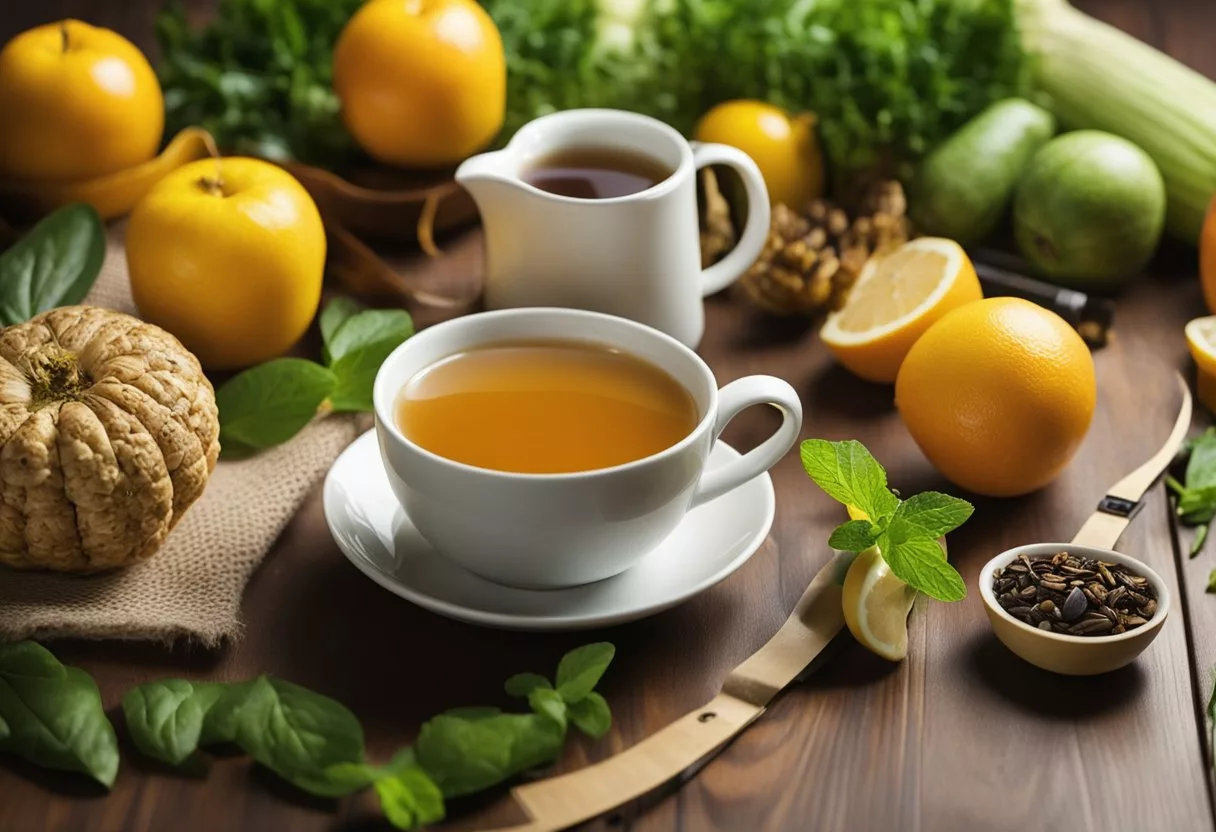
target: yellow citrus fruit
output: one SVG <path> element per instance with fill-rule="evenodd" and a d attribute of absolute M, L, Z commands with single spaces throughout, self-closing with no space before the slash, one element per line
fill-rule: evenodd
<path fill-rule="evenodd" d="M 0 115 L 0 175 L 33 180 L 71 181 L 100 176 L 141 164 L 154 156 L 162 137 L 164 114 L 162 91 L 149 62 L 133 44 L 115 32 L 72 19 L 37 27 L 14 37 L 0 52 Z"/>
<path fill-rule="evenodd" d="M 1197 367 L 1197 392 L 1201 402 L 1210 410 L 1216 412 L 1216 316 L 1207 316 L 1190 321 L 1184 329 L 1189 349 Z"/>
<path fill-rule="evenodd" d="M 748 154 L 756 163 L 764 178 L 772 204 L 782 203 L 798 210 L 822 194 L 824 185 L 824 162 L 815 129 L 815 120 L 811 113 L 791 116 L 781 109 L 761 101 L 735 100 L 719 104 L 704 115 L 695 128 L 695 140 L 730 145 Z"/>
<path fill-rule="evenodd" d="M 371 0 L 354 14 L 338 38 L 333 57 L 334 88 L 341 101 L 343 119 L 350 133 L 367 153 L 383 163 L 407 167 L 442 167 L 457 163 L 487 145 L 501 128 L 505 116 L 506 70 L 501 36 L 489 15 L 474 0 Z"/>
<path fill-rule="evenodd" d="M 244 158 L 197 160 L 165 175 L 136 206 L 131 215 L 126 233 L 126 251 L 133 295 L 142 317 L 174 333 L 209 369 L 239 369 L 283 354 L 304 334 L 316 313 L 320 298 L 326 248 L 325 233 L 318 210 L 308 193 L 286 170 L 265 161 Z"/>
<path fill-rule="evenodd" d="M 1014 496 L 1037 490 L 1052 481 L 1071 460 L 1089 428 L 1097 399 L 1093 359 L 1079 335 L 1060 316 L 1028 301 L 1012 298 L 992 298 L 963 306 L 942 317 L 913 346 L 899 372 L 895 390 L 896 404 L 911 434 L 931 463 L 954 484 L 986 496 Z"/>
<path fill-rule="evenodd" d="M 925 237 L 907 242 L 884 257 L 871 260 L 863 269 L 844 307 L 829 316 L 820 332 L 821 338 L 841 364 L 860 377 L 878 383 L 894 382 L 905 357 L 919 337 L 935 322 L 952 310 L 983 297 L 972 262 L 956 242 L 942 238 Z"/>
<path fill-rule="evenodd" d="M 882 657 L 894 661 L 902 660 L 906 656 L 908 644 L 907 619 L 917 593 L 893 574 L 876 546 L 856 556 L 846 575 L 842 593 L 843 612 L 846 624 L 853 635 L 863 646 Z"/>

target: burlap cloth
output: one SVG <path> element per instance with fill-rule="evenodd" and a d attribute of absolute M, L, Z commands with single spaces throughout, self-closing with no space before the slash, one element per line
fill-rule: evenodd
<path fill-rule="evenodd" d="M 171 641 L 183 637 L 211 646 L 240 635 L 239 607 L 245 584 L 313 486 L 320 480 L 341 450 L 355 438 L 361 426 L 356 418 L 332 416 L 316 421 L 289 442 L 247 460 L 219 462 L 202 497 L 190 508 L 158 553 L 142 564 L 112 573 L 88 577 L 18 572 L 0 568 L 0 641 L 70 637 Z M 98 280 L 85 302 L 135 314 L 122 244 L 123 227 L 110 230 L 106 260 Z"/>

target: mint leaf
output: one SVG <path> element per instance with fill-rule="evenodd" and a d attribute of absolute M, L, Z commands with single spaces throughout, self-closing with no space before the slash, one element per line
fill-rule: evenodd
<path fill-rule="evenodd" d="M 1176 512 L 1183 521 L 1191 525 L 1209 522 L 1216 514 L 1216 486 L 1206 486 L 1199 488 L 1194 488 L 1187 486 L 1178 497 Z"/>
<path fill-rule="evenodd" d="M 569 719 L 585 734 L 592 738 L 597 740 L 603 737 L 611 727 L 611 713 L 605 698 L 597 692 L 593 691 L 584 698 L 570 705 L 568 709 Z"/>
<path fill-rule="evenodd" d="M 251 368 L 230 379 L 215 392 L 221 427 L 221 445 L 232 443 L 242 451 L 259 450 L 279 444 L 291 438 L 313 419 L 321 405 L 334 389 L 336 381 L 330 370 L 314 362 L 296 358 L 279 358 Z"/>
<path fill-rule="evenodd" d="M 1216 431 L 1209 429 L 1196 439 L 1192 445 L 1185 476 L 1187 489 L 1197 489 L 1216 486 Z"/>
<path fill-rule="evenodd" d="M 402 343 L 403 339 L 392 338 L 352 350 L 333 361 L 332 369 L 336 379 L 335 388 L 329 400 L 336 412 L 368 412 L 374 409 L 373 396 L 374 382 L 379 369 L 386 358 Z"/>
<path fill-rule="evenodd" d="M 828 495 L 847 506 L 852 506 L 863 511 L 876 523 L 889 516 L 896 510 L 900 500 L 887 488 L 886 472 L 863 445 L 855 440 L 834 442 L 818 439 L 811 439 L 803 442 L 800 448 L 800 454 L 804 468 L 808 474 Z"/>
<path fill-rule="evenodd" d="M 40 313 L 59 306 L 80 303 L 97 278 L 105 256 L 105 237 L 102 222 L 96 210 L 88 204 L 74 204 L 62 208 L 45 217 L 24 236 L 0 255 L 0 327 L 23 322 Z"/>
<path fill-rule="evenodd" d="M 564 655 L 560 661 L 556 674 L 557 689 L 563 699 L 568 703 L 576 702 L 586 697 L 598 682 L 614 657 L 615 649 L 611 643 L 601 642 L 586 645 L 571 651 Z"/>
<path fill-rule="evenodd" d="M 553 687 L 547 678 L 541 675 L 533 673 L 521 673 L 508 678 L 504 684 L 505 691 L 510 697 L 527 698 L 534 689 Z"/>
<path fill-rule="evenodd" d="M 831 547 L 838 550 L 852 552 L 862 552 L 873 546 L 879 536 L 879 530 L 869 520 L 851 520 L 842 524 L 835 529 L 830 537 L 828 542 Z"/>
<path fill-rule="evenodd" d="M 945 560 L 940 545 L 933 539 L 916 537 L 899 541 L 893 540 L 890 534 L 884 533 L 878 543 L 883 557 L 897 577 L 913 588 L 937 600 L 946 601 L 957 601 L 966 597 L 966 587 L 960 574 Z"/>
<path fill-rule="evenodd" d="M 441 821 L 445 815 L 443 796 L 436 784 L 417 765 L 402 770 L 394 776 L 378 779 L 375 783 L 375 790 L 380 801 L 382 811 L 389 822 L 397 829 L 412 830 Z"/>
<path fill-rule="evenodd" d="M 332 361 L 331 345 L 338 329 L 350 318 L 365 308 L 361 303 L 349 297 L 339 296 L 330 301 L 325 307 L 321 313 L 318 320 L 323 342 L 324 359 L 327 364 Z"/>
<path fill-rule="evenodd" d="M 915 495 L 902 502 L 896 510 L 892 522 L 892 529 L 897 524 L 902 524 L 910 528 L 904 537 L 920 537 L 932 540 L 939 538 L 963 524 L 973 513 L 974 507 L 967 501 L 941 493 L 929 491 Z"/>
<path fill-rule="evenodd" d="M 370 309 L 347 315 L 325 340 L 331 357 L 331 365 L 353 352 L 387 341 L 395 342 L 393 348 L 408 339 L 414 332 L 413 322 L 408 312 L 400 309 Z M 333 315 L 337 316 L 350 308 L 342 306 Z"/>
<path fill-rule="evenodd" d="M 536 714 L 548 717 L 561 726 L 564 732 L 567 724 L 567 704 L 558 691 L 547 687 L 539 687 L 533 689 L 528 696 L 529 705 Z"/>

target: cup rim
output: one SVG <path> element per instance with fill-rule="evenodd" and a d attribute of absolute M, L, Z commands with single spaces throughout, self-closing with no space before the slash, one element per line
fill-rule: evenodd
<path fill-rule="evenodd" d="M 1079 645 L 1095 646 L 1133 640 L 1147 635 L 1162 625 L 1171 609 L 1172 599 L 1169 589 L 1159 574 L 1140 559 L 1114 550 L 1078 544 L 1049 542 L 1023 545 L 1009 549 L 989 560 L 980 570 L 978 583 L 981 597 L 988 609 L 1019 628 L 1046 640 Z M 1079 636 L 1046 631 L 1030 625 L 1011 615 L 997 602 L 992 584 L 992 576 L 997 567 L 1004 566 L 1016 559 L 1019 554 L 1025 554 L 1029 557 L 1042 557 L 1051 552 L 1067 551 L 1098 559 L 1105 559 L 1130 566 L 1149 581 L 1157 592 L 1158 610 L 1144 626 L 1118 634 L 1097 636 Z"/>
<path fill-rule="evenodd" d="M 700 439 L 713 425 L 717 417 L 719 390 L 716 379 L 706 362 L 691 349 L 665 333 L 627 318 L 591 311 L 559 307 L 523 307 L 480 312 L 450 319 L 424 329 L 403 342 L 386 357 L 377 372 L 373 387 L 373 403 L 378 429 L 411 451 L 437 464 L 445 465 L 461 471 L 504 480 L 554 483 L 603 477 L 639 469 L 680 453 Z M 571 472 L 553 473 L 511 472 L 477 466 L 453 460 L 425 449 L 407 437 L 396 423 L 393 412 L 397 394 L 408 379 L 402 379 L 389 391 L 386 370 L 414 345 L 438 337 L 433 334 L 458 325 L 470 326 L 467 322 L 528 317 L 551 316 L 575 321 L 598 320 L 632 330 L 690 358 L 708 384 L 709 396 L 704 413 L 690 432 L 678 442 L 651 455 L 610 467 Z M 473 345 L 466 344 L 449 354 L 454 354 Z M 613 343 L 616 347 L 627 350 L 623 345 Z"/>
<path fill-rule="evenodd" d="M 531 135 L 545 124 L 562 121 L 599 119 L 633 123 L 651 128 L 662 134 L 676 147 L 680 157 L 679 163 L 666 178 L 641 191 L 616 197 L 590 199 L 557 194 L 536 187 L 517 174 L 514 178 L 518 185 L 531 194 L 559 202 L 577 205 L 610 205 L 661 198 L 677 188 L 684 175 L 691 171 L 693 164 L 692 150 L 688 140 L 675 129 L 661 120 L 639 113 L 609 108 L 581 108 L 553 112 L 536 118 L 521 127 L 503 149 L 516 148 L 526 143 Z"/>

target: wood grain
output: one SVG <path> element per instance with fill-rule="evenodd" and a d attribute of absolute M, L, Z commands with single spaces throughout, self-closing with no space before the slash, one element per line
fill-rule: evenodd
<path fill-rule="evenodd" d="M 1156 488 L 1118 548 L 1146 559 L 1180 594 L 1182 602 L 1154 645 L 1134 666 L 1100 679 L 1065 679 L 1034 670 L 994 642 L 976 594 L 960 604 L 921 604 L 912 617 L 910 659 L 890 665 L 846 641 L 817 674 L 778 698 L 760 720 L 680 790 L 650 798 L 589 828 L 609 830 L 1039 830 L 1193 830 L 1214 828 L 1198 709 L 1216 659 L 1216 600 L 1202 591 L 1214 556 L 1180 562 L 1162 489 Z M 548 671 L 564 650 L 596 637 L 615 641 L 619 654 L 602 687 L 613 706 L 615 728 L 600 744 L 574 738 L 558 770 L 572 771 L 637 742 L 715 695 L 728 671 L 772 636 L 827 556 L 826 534 L 840 519 L 839 507 L 817 491 L 792 455 L 772 472 L 779 503 L 771 540 L 730 580 L 671 612 L 591 635 L 529 635 L 480 629 L 433 616 L 381 590 L 346 563 L 330 540 L 315 493 L 254 577 L 244 598 L 245 639 L 216 652 L 133 644 L 59 643 L 56 653 L 94 674 L 111 709 L 134 683 L 171 675 L 222 680 L 273 672 L 343 700 L 363 719 L 372 756 L 383 757 L 410 740 L 422 720 L 447 706 L 502 703 L 501 681 L 514 671 Z M 1096 355 L 1100 395 L 1094 426 L 1078 457 L 1062 478 L 1042 493 L 1011 501 L 977 500 L 977 517 L 951 539 L 951 552 L 968 581 L 991 555 L 1019 543 L 1070 539 L 1106 488 L 1145 459 L 1169 431 L 1177 403 L 1171 372 L 1189 369 L 1181 325 L 1203 311 L 1192 253 L 1170 250 L 1118 305 L 1114 343 Z M 384 828 L 370 798 L 337 802 L 304 798 L 240 758 L 216 758 L 205 777 L 182 777 L 142 761 L 128 746 L 115 790 L 108 796 L 73 777 L 48 774 L 7 758 L 0 759 L 0 830 L 307 830 Z M 834 365 L 808 325 L 759 317 L 724 296 L 709 301 L 707 339 L 701 350 L 722 383 L 755 372 L 778 374 L 796 385 L 807 407 L 806 436 L 860 438 L 885 462 L 895 485 L 906 491 L 947 487 L 921 456 L 894 412 L 890 389 L 861 383 Z M 1093 0 L 1078 4 L 1216 76 L 1216 5 L 1198 0 Z M 33 24 L 69 15 L 111 26 L 148 45 L 156 4 L 150 0 L 47 0 L 0 5 L 0 40 Z M 463 281 L 479 260 L 479 242 L 448 241 L 448 260 L 410 264 L 419 286 Z M 518 821 L 503 793 L 451 805 L 457 829 Z M 757 410 L 731 424 L 726 441 L 747 448 L 771 431 L 773 415 Z"/>

